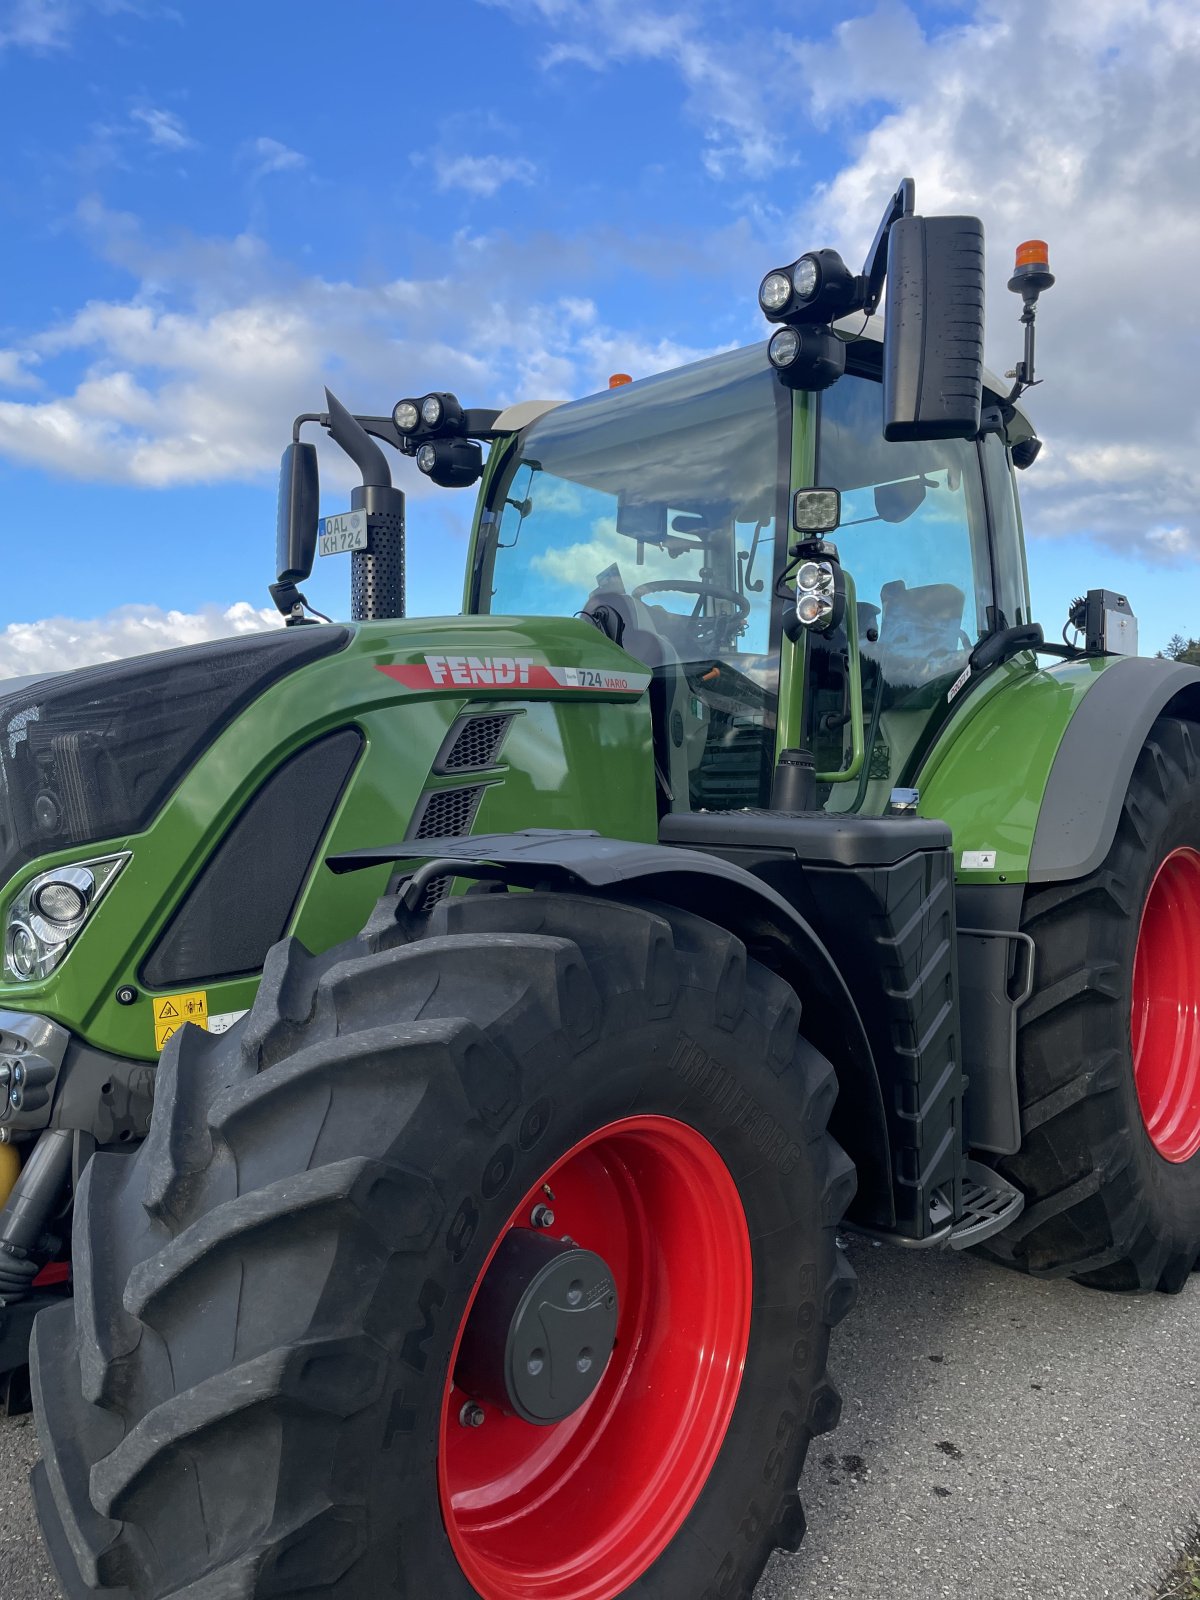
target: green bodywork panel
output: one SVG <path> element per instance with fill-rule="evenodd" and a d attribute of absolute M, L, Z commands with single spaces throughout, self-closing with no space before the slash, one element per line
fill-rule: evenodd
<path fill-rule="evenodd" d="M 454 617 L 357 624 L 348 648 L 301 668 L 273 684 L 207 747 L 146 831 L 41 857 L 20 870 L 0 892 L 0 921 L 26 881 L 55 865 L 129 851 L 130 857 L 62 962 L 48 978 L 34 983 L 0 983 L 0 1007 L 48 1015 L 97 1047 L 122 1056 L 154 1059 L 152 999 L 138 972 L 196 874 L 258 788 L 290 755 L 330 730 L 357 725 L 366 740 L 287 929 L 315 952 L 357 933 L 389 877 L 386 867 L 337 876 L 322 864 L 327 854 L 402 840 L 426 790 L 486 783 L 472 832 L 507 832 L 527 827 L 586 828 L 631 840 L 652 841 L 657 833 L 648 695 L 603 686 L 630 673 L 630 657 L 588 624 L 573 619 Z M 410 689 L 386 670 L 409 667 L 428 679 L 427 655 L 439 663 L 510 658 L 538 665 L 589 669 L 601 686 L 456 685 L 445 665 L 435 670 L 448 681 Z M 495 769 L 483 774 L 436 776 L 429 771 L 455 717 L 474 708 L 517 711 Z M 250 1006 L 258 976 L 213 980 L 201 973 L 167 992 L 206 989 L 210 1016 Z M 136 986 L 140 997 L 132 1006 L 117 1003 L 115 990 L 124 983 Z M 484 670 L 457 669 L 459 677 L 487 678 Z"/>
<path fill-rule="evenodd" d="M 1092 658 L 1040 667 L 1025 653 L 992 672 L 978 688 L 969 693 L 942 730 L 919 775 L 921 815 L 946 821 L 952 829 L 957 881 L 964 884 L 1027 882 L 1033 839 L 1047 783 L 1065 731 L 1082 698 L 1116 657 Z M 963 852 L 995 851 L 995 867 L 987 870 L 963 870 Z"/>

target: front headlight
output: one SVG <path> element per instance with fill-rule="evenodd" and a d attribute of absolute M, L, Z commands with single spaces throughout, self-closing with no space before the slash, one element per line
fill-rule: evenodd
<path fill-rule="evenodd" d="M 4 933 L 4 977 L 20 982 L 31 982 L 48 976 L 60 963 L 129 855 L 121 854 L 54 868 L 28 882 L 9 906 Z"/>

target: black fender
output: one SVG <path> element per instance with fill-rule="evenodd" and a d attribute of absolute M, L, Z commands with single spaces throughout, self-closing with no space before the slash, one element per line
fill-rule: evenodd
<path fill-rule="evenodd" d="M 1112 662 L 1098 677 L 1081 700 L 1061 740 L 1043 797 L 1031 847 L 1029 874 L 1030 883 L 1074 880 L 1095 871 L 1109 854 L 1135 763 L 1156 718 L 1168 713 L 1200 722 L 1200 667 L 1154 658 L 1127 658 Z"/>
<path fill-rule="evenodd" d="M 852 1139 L 840 1134 L 858 1168 L 858 1193 L 851 1210 L 856 1221 L 884 1229 L 895 1225 L 890 1144 L 881 1083 L 864 1024 L 850 992 L 828 950 L 809 923 L 775 890 L 741 867 L 710 854 L 672 846 L 613 839 L 588 831 L 530 829 L 515 833 L 411 841 L 350 851 L 327 858 L 329 870 L 342 873 L 390 864 L 424 864 L 396 882 L 411 910 L 419 908 L 430 880 L 450 874 L 527 888 L 570 890 L 657 900 L 703 917 L 741 938 L 753 956 L 787 980 L 802 1001 L 805 1035 L 834 1063 L 841 1095 L 854 1109 Z"/>

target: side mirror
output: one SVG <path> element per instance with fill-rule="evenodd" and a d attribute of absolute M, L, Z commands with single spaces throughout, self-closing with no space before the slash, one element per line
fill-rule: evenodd
<path fill-rule="evenodd" d="M 316 445 L 294 441 L 286 447 L 282 457 L 279 485 L 277 523 L 277 578 L 280 583 L 300 583 L 311 574 L 316 553 L 319 511 L 319 471 Z"/>
<path fill-rule="evenodd" d="M 902 216 L 891 225 L 888 244 L 886 316 L 884 343 L 884 438 L 890 441 L 972 438 L 980 431 L 984 321 L 984 240 L 982 223 L 976 218 Z"/>

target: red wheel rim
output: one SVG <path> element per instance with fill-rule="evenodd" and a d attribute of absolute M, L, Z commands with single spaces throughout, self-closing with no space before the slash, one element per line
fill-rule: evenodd
<path fill-rule="evenodd" d="M 483 1600 L 611 1600 L 637 1579 L 669 1544 L 695 1503 L 721 1449 L 740 1389 L 750 1331 L 753 1274 L 749 1232 L 737 1187 L 715 1148 L 688 1125 L 666 1117 L 637 1116 L 609 1124 L 575 1146 L 531 1188 L 503 1230 L 528 1226 L 532 1208 L 553 1191 L 554 1231 L 601 1255 L 614 1274 L 620 1305 L 616 1347 L 600 1385 L 583 1406 L 563 1423 L 541 1428 L 489 1407 L 483 1427 L 467 1430 L 458 1419 L 468 1397 L 450 1379 L 444 1396 L 437 1473 L 443 1519 L 458 1562 Z M 466 1321 L 499 1239 L 472 1292 L 450 1363 L 453 1374 Z"/>
<path fill-rule="evenodd" d="M 1166 1160 L 1181 1164 L 1200 1151 L 1200 851 L 1180 847 L 1167 856 L 1156 873 L 1143 911 L 1134 964 L 1131 1028 L 1136 1084 L 1143 1119 L 1154 1146 Z"/>

